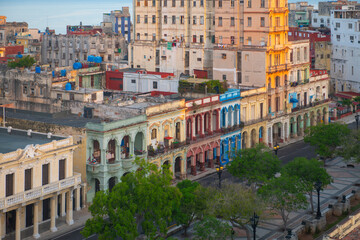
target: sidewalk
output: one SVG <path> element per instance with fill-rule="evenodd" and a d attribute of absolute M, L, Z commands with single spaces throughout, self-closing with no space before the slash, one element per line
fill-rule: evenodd
<path fill-rule="evenodd" d="M 39 224 L 39 231 L 40 237 L 39 239 L 47 240 L 48 239 L 52 239 L 60 237 L 65 234 L 67 234 L 70 232 L 75 231 L 81 228 L 85 225 L 86 220 L 90 218 L 91 216 L 90 212 L 89 212 L 87 207 L 84 208 L 78 211 L 73 211 L 73 216 L 74 224 L 70 225 L 70 226 L 66 224 L 66 220 L 65 222 L 66 217 L 59 217 L 56 219 L 56 223 L 57 231 L 55 232 L 51 232 L 50 229 L 50 223 L 49 221 Z M 22 231 L 21 236 L 22 234 L 21 239 L 29 240 L 33 240 L 34 238 L 32 237 L 33 229 L 34 228 L 30 227 Z"/>
<path fill-rule="evenodd" d="M 329 205 L 334 205 L 337 201 L 338 198 L 344 195 L 349 196 L 353 190 L 359 190 L 358 183 L 360 183 L 360 165 L 355 165 L 355 168 L 348 168 L 341 158 L 339 157 L 328 161 L 326 169 L 333 178 L 334 182 L 325 188 L 320 195 L 320 201 L 321 211 L 323 214 L 329 209 Z M 271 219 L 260 219 L 259 225 L 257 226 L 256 233 L 256 238 L 260 240 L 276 240 L 285 239 L 287 232 L 282 231 L 283 223 L 280 216 L 271 216 Z M 310 221 L 315 218 L 315 214 L 310 214 L 310 204 L 308 209 L 295 212 L 290 214 L 290 218 L 288 222 L 288 228 L 293 230 L 293 233 L 295 233 L 303 228 L 302 222 L 305 220 Z M 246 235 L 244 230 L 237 230 L 233 239 L 242 240 L 247 240 Z M 182 231 L 180 231 L 171 236 L 177 239 L 191 239 L 190 235 L 186 238 L 182 237 Z M 317 198 L 315 192 L 313 196 L 315 210 L 317 205 Z M 190 233 L 193 231 L 191 227 L 188 231 Z"/>

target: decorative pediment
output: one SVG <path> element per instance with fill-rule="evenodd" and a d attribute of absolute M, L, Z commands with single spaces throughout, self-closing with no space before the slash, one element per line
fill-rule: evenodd
<path fill-rule="evenodd" d="M 21 157 L 17 160 L 24 160 L 33 158 L 37 157 L 42 154 L 43 154 L 43 152 L 39 150 L 39 145 L 35 145 L 35 146 L 32 144 L 28 145 L 27 145 L 23 151 L 22 155 L 19 156 Z"/>

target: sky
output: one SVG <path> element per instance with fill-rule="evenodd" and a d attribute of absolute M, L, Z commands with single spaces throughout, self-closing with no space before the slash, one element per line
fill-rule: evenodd
<path fill-rule="evenodd" d="M 28 23 L 30 28 L 38 28 L 43 32 L 48 25 L 50 29 L 55 29 L 56 33 L 66 33 L 66 25 L 78 25 L 82 21 L 83 25 L 99 25 L 102 20 L 102 13 L 120 9 L 124 6 L 130 6 L 130 12 L 132 15 L 132 0 L 46 0 L 0 0 L 0 15 L 4 15 L 7 17 L 7 21 L 17 21 L 19 22 L 24 21 Z M 317 7 L 318 0 L 309 0 L 308 2 L 316 6 Z M 291 0 L 288 2 L 297 2 L 297 0 Z"/>
<path fill-rule="evenodd" d="M 82 21 L 83 25 L 99 25 L 102 20 L 102 13 L 109 12 L 112 10 L 118 10 L 125 6 L 132 7 L 132 0 L 46 0 L 0 0 L 0 15 L 3 15 L 7 17 L 7 22 L 15 21 L 19 22 L 24 21 L 28 23 L 30 28 L 37 28 L 44 31 L 47 25 L 51 29 L 55 29 L 56 33 L 66 33 L 66 25 L 79 25 L 80 21 Z"/>

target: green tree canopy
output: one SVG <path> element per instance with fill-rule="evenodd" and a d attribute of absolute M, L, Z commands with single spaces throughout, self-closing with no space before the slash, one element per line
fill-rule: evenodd
<path fill-rule="evenodd" d="M 224 185 L 222 189 L 209 188 L 211 193 L 212 198 L 209 199 L 208 212 L 212 216 L 221 218 L 231 223 L 233 227 L 244 228 L 249 238 L 250 235 L 246 226 L 255 211 L 263 220 L 266 207 L 265 202 L 257 196 L 255 192 L 245 188 L 240 184 L 235 183 L 230 185 Z"/>
<path fill-rule="evenodd" d="M 194 228 L 196 237 L 195 239 L 204 240 L 223 240 L 227 239 L 231 236 L 232 232 L 231 226 L 225 222 L 218 219 L 214 217 L 208 216 L 201 221 L 195 224 Z"/>
<path fill-rule="evenodd" d="M 338 154 L 343 157 L 347 161 L 353 162 L 360 163 L 360 130 L 355 130 L 347 137 L 342 147 L 339 149 Z"/>
<path fill-rule="evenodd" d="M 336 123 L 332 123 L 327 125 L 323 124 L 318 124 L 320 125 L 309 127 L 311 128 L 306 129 L 305 134 L 304 141 L 308 143 L 316 148 L 316 152 L 322 157 L 329 158 L 333 156 L 336 151 L 336 148 L 342 145 L 350 133 L 350 129 L 344 124 Z"/>
<path fill-rule="evenodd" d="M 36 62 L 34 58 L 29 56 L 22 57 L 24 58 L 19 58 L 14 61 L 8 63 L 8 65 L 10 68 L 23 67 L 29 68 L 29 67 L 33 66 Z"/>
<path fill-rule="evenodd" d="M 314 212 L 313 199 L 312 194 L 315 189 L 314 185 L 317 181 L 321 181 L 323 188 L 330 184 L 332 180 L 331 176 L 330 176 L 322 166 L 322 163 L 315 159 L 308 159 L 304 157 L 298 157 L 284 166 L 282 170 L 282 174 L 286 174 L 292 176 L 296 176 L 301 182 L 303 184 L 305 193 L 309 194 L 311 207 L 312 212 Z"/>
<path fill-rule="evenodd" d="M 185 180 L 178 183 L 177 188 L 181 191 L 182 195 L 180 206 L 176 206 L 174 209 L 174 218 L 177 224 L 181 225 L 184 229 L 184 235 L 187 236 L 187 230 L 193 221 L 202 217 L 203 213 L 206 208 L 206 199 L 202 198 L 201 192 L 202 192 L 200 188 L 202 188 L 198 182 L 193 182 L 189 180 Z"/>
<path fill-rule="evenodd" d="M 263 144 L 258 144 L 253 148 L 243 149 L 238 152 L 232 162 L 227 166 L 228 170 L 232 175 L 241 179 L 246 179 L 250 183 L 255 183 L 264 182 L 269 179 L 273 177 L 276 173 L 280 171 L 280 162 L 278 158 L 272 152 L 268 151 L 267 147 Z"/>
<path fill-rule="evenodd" d="M 124 239 L 135 239 L 138 234 L 138 226 L 140 223 L 143 230 L 149 239 L 154 239 L 156 235 L 165 236 L 167 232 L 167 228 L 172 219 L 172 211 L 175 206 L 179 206 L 180 202 L 181 194 L 178 188 L 171 186 L 171 181 L 172 177 L 170 171 L 166 168 L 161 172 L 156 165 L 150 163 L 146 163 L 145 160 L 136 160 L 141 170 L 128 174 L 113 188 L 111 192 L 98 192 L 95 197 L 92 204 L 89 209 L 93 217 L 88 220 L 82 233 L 86 238 L 93 234 L 98 234 L 99 239 L 114 239 L 117 237 Z"/>
<path fill-rule="evenodd" d="M 289 218 L 289 214 L 294 211 L 301 209 L 305 209 L 307 205 L 307 200 L 304 194 L 304 186 L 300 180 L 296 177 L 283 174 L 279 177 L 270 179 L 265 185 L 260 188 L 258 192 L 264 199 L 268 203 L 270 207 L 273 211 L 281 216 L 284 225 L 284 229 L 286 229 Z"/>

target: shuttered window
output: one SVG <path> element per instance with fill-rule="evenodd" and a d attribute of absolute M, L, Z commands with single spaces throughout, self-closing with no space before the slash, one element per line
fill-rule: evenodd
<path fill-rule="evenodd" d="M 59 159 L 59 180 L 65 179 L 65 159 L 61 159 L 60 161 Z"/>
<path fill-rule="evenodd" d="M 46 164 L 42 165 L 42 185 L 45 185 L 49 183 L 49 164 Z"/>
<path fill-rule="evenodd" d="M 25 191 L 30 190 L 32 187 L 32 169 L 26 169 L 25 172 L 25 184 L 24 182 L 25 187 Z"/>
<path fill-rule="evenodd" d="M 14 175 L 13 173 L 11 174 L 7 174 L 6 177 L 6 197 L 10 196 L 14 194 Z"/>

